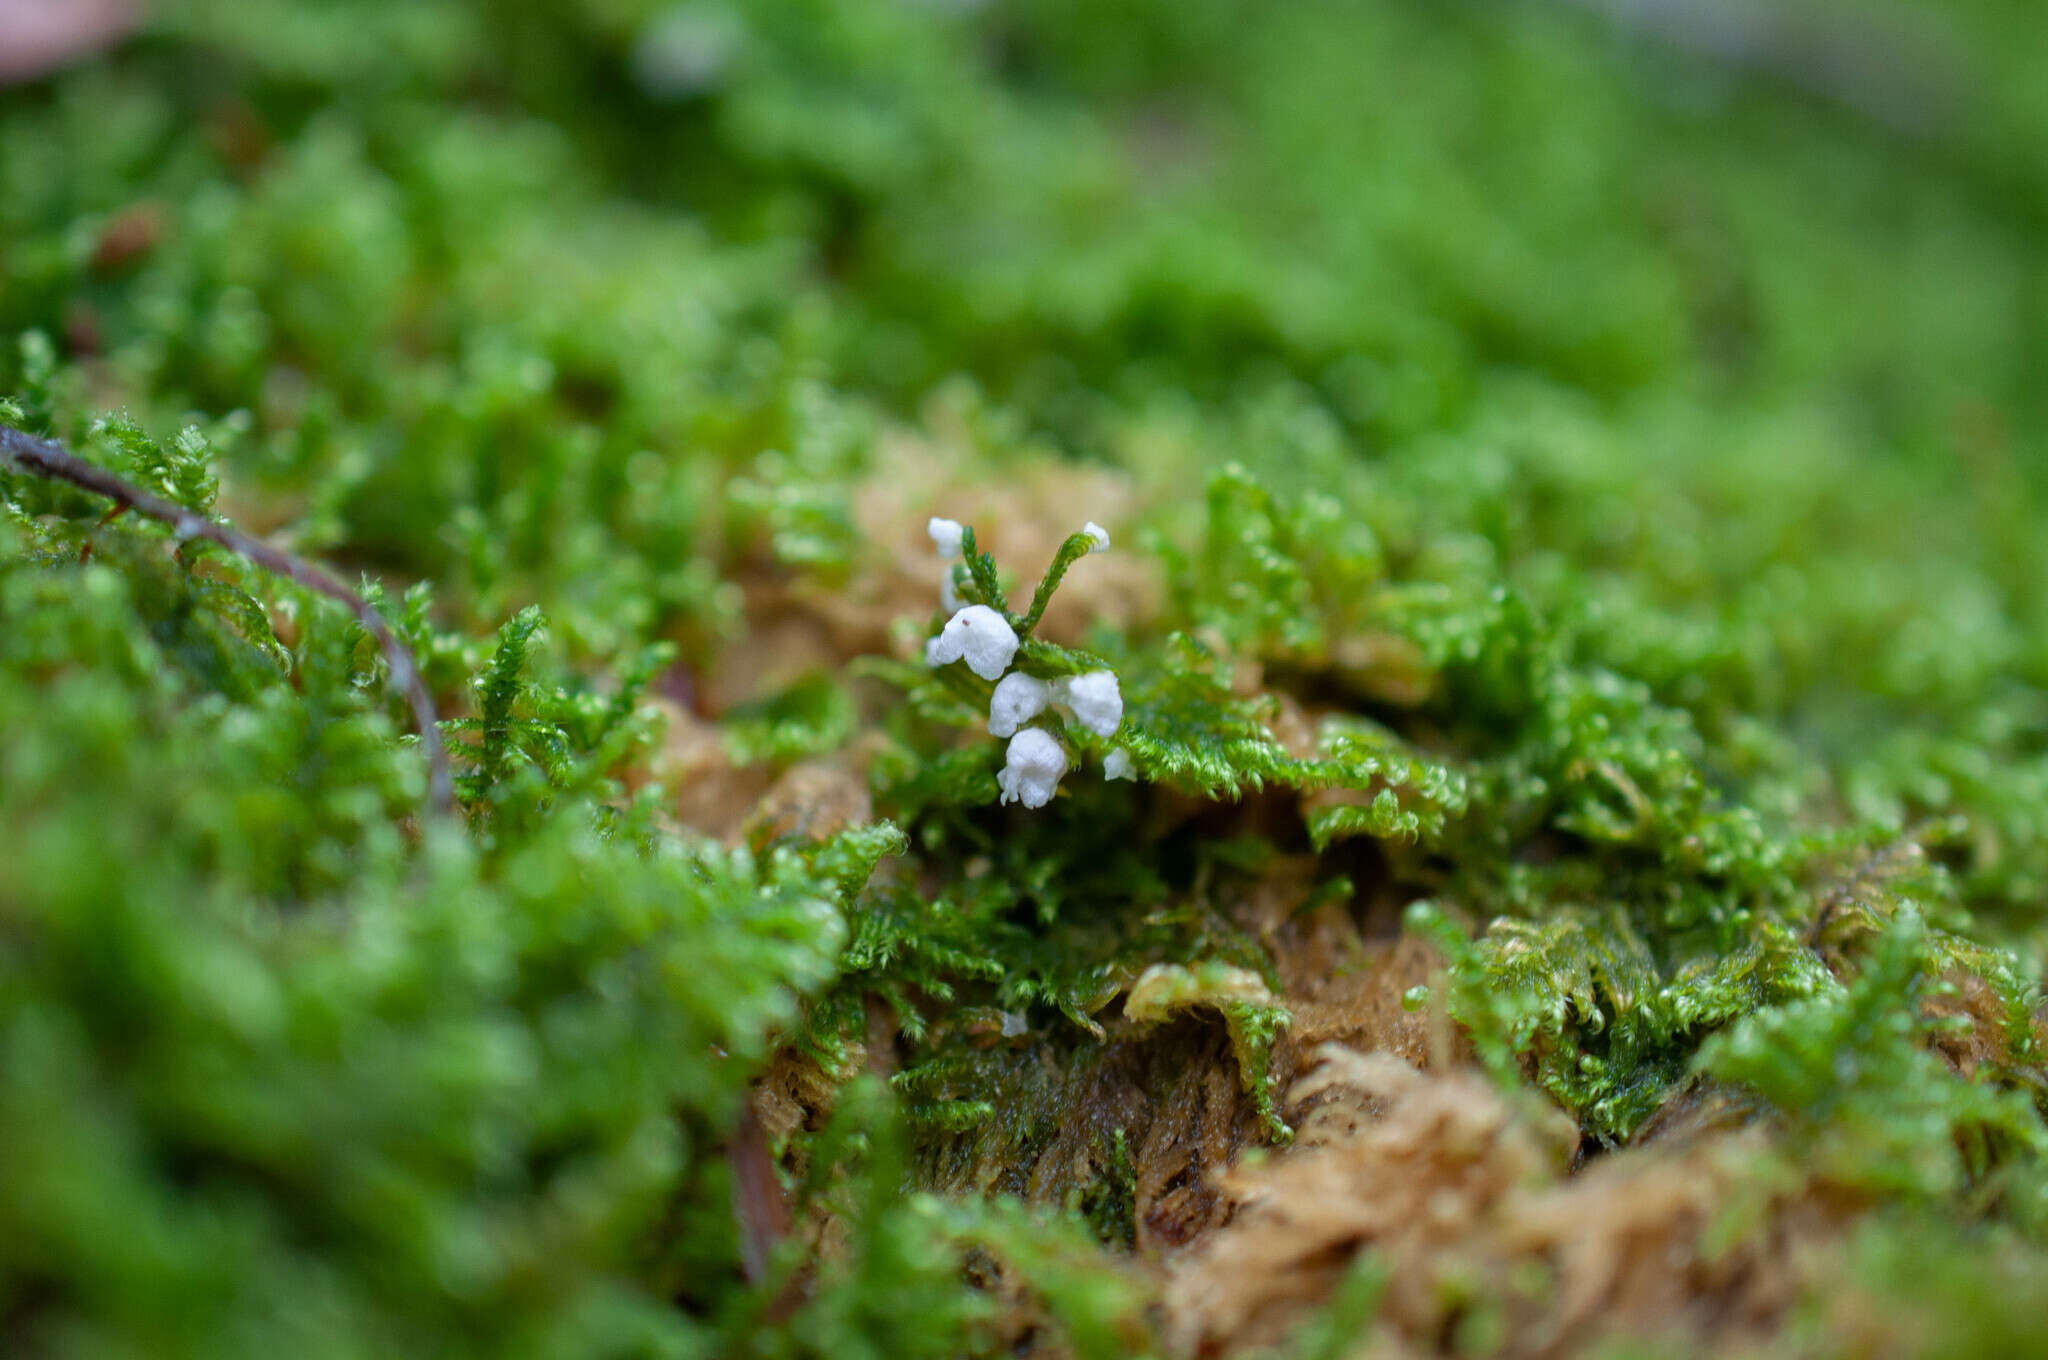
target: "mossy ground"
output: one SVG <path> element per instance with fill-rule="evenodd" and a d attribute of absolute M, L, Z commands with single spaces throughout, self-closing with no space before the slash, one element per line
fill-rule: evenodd
<path fill-rule="evenodd" d="M 409 1354 L 1564 1353 L 1613 1344 L 1812 1354 L 2020 1354 L 2048 1292 L 2048 927 L 2048 138 L 2042 25 L 1990 0 L 1887 14 L 1804 5 L 1735 61 L 1670 5 L 1625 28 L 1573 6 L 1020 0 L 975 4 L 181 0 L 114 49 L 0 94 L 0 418 L 366 582 L 447 712 L 461 810 L 432 813 L 417 734 L 370 638 L 333 603 L 68 490 L 0 469 L 0 1349 L 31 1355 Z M 1046 809 L 998 808 L 986 681 L 917 662 L 940 613 L 926 516 L 964 519 L 989 557 L 957 587 L 1036 625 L 1019 663 L 1041 677 L 1113 666 L 1127 707 L 1114 742 L 1062 728 L 1079 766 Z M 1040 620 L 1032 590 L 1085 520 L 1109 525 L 1115 549 L 1072 559 Z M 1112 744 L 1130 752 L 1137 782 L 1098 778 Z"/>

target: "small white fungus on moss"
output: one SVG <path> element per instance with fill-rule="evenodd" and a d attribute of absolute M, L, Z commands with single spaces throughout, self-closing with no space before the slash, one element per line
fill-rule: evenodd
<path fill-rule="evenodd" d="M 1017 802 L 1036 810 L 1051 800 L 1068 765 L 1067 751 L 1049 731 L 1022 726 L 1057 704 L 1077 725 L 1099 737 L 1112 738 L 1122 724 L 1123 704 L 1117 675 L 1106 669 L 1046 681 L 1021 672 L 1006 674 L 1022 643 L 1004 614 L 986 605 L 961 605 L 953 564 L 963 555 L 965 528 L 959 521 L 934 516 L 926 527 L 943 564 L 939 586 L 942 604 L 950 616 L 939 635 L 927 640 L 925 658 L 934 669 L 963 659 L 975 675 L 996 683 L 990 699 L 987 729 L 992 736 L 1009 739 L 1005 765 L 998 777 L 1002 804 Z M 1127 748 L 1117 747 L 1105 755 L 1102 772 L 1107 779 L 1136 779 L 1135 767 Z M 1082 528 L 1093 553 L 1110 547 L 1108 530 L 1091 520 Z"/>
<path fill-rule="evenodd" d="M 1076 676 L 1062 677 L 1054 682 L 1053 699 L 1068 708 L 1080 725 L 1099 736 L 1111 737 L 1121 722 L 1123 707 L 1117 676 L 1111 670 L 1098 670 Z"/>
<path fill-rule="evenodd" d="M 1016 733 L 1019 727 L 1042 712 L 1050 701 L 1050 686 L 1044 681 L 1019 671 L 1008 674 L 997 684 L 991 698 L 987 729 L 992 736 L 1007 738 Z"/>
<path fill-rule="evenodd" d="M 975 674 L 986 680 L 997 680 L 1003 675 L 1019 646 L 1019 639 L 1009 623 L 998 612 L 986 605 L 970 605 L 955 612 L 938 636 L 927 641 L 926 662 L 935 668 L 963 658 Z"/>
<path fill-rule="evenodd" d="M 1012 738 L 1007 749 L 1005 766 L 998 776 L 1002 805 L 1018 801 L 1027 809 L 1041 808 L 1051 799 L 1067 766 L 1065 752 L 1051 735 L 1039 728 L 1025 728 Z"/>

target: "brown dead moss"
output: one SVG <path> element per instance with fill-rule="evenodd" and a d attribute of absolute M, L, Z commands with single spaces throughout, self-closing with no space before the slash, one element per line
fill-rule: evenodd
<path fill-rule="evenodd" d="M 854 516 L 862 536 L 886 558 L 887 574 L 877 577 L 877 590 L 894 596 L 895 608 L 884 621 L 907 616 L 921 621 L 935 606 L 941 568 L 925 528 L 934 514 L 975 526 L 982 549 L 991 553 L 1008 577 L 1005 588 L 1025 599 L 1062 542 L 1090 520 L 1108 526 L 1116 549 L 1130 547 L 1114 540 L 1135 520 L 1140 508 L 1128 476 L 1108 468 L 1080 466 L 1047 456 L 1006 460 L 998 474 L 975 458 L 962 458 L 953 447 L 902 430 L 880 441 L 876 472 L 855 495 Z M 1069 574 L 1045 615 L 1038 633 L 1051 640 L 1073 644 L 1093 622 L 1126 630 L 1150 617 L 1164 595 L 1159 563 L 1151 554 L 1115 550 L 1095 555 Z"/>
<path fill-rule="evenodd" d="M 873 821 L 874 811 L 867 767 L 872 746 L 859 741 L 831 757 L 796 762 L 778 775 L 768 763 L 741 764 L 734 762 L 724 729 L 664 697 L 643 701 L 661 716 L 660 734 L 651 753 L 640 763 L 621 772 L 629 791 L 653 782 L 670 791 L 675 826 L 733 844 L 747 842 L 758 847 L 782 839 L 823 840 L 847 827 Z"/>
<path fill-rule="evenodd" d="M 747 816 L 746 831 L 749 842 L 760 845 L 791 838 L 820 842 L 847 828 L 874 821 L 874 807 L 867 770 L 850 759 L 803 760 L 789 767 L 763 794 Z"/>
<path fill-rule="evenodd" d="M 1329 1045 L 1318 1051 L 1319 1066 L 1290 1092 L 1301 1122 L 1295 1149 L 1223 1176 L 1219 1187 L 1240 1208 L 1231 1222 L 1172 1266 L 1164 1306 L 1170 1343 L 1183 1356 L 1221 1356 L 1280 1343 L 1321 1306 L 1362 1253 L 1373 1253 L 1387 1273 L 1376 1320 L 1355 1354 L 1447 1354 L 1484 1336 L 1486 1352 L 1506 1356 L 1561 1356 L 1613 1337 L 1655 1340 L 1693 1352 L 1744 1353 L 1774 1334 L 1840 1242 L 1848 1210 L 1811 1190 L 1795 1172 L 1768 1173 L 1776 1165 L 1762 1127 L 1704 1133 L 1681 1146 L 1612 1153 L 1576 1176 L 1567 1175 L 1577 1133 L 1562 1115 L 1535 1100 L 1513 1101 L 1471 1070 L 1423 1072 L 1396 1057 Z"/>
<path fill-rule="evenodd" d="M 1084 468 L 1046 456 L 1006 460 L 998 477 L 964 445 L 964 432 L 945 442 L 896 428 L 877 440 L 874 469 L 853 495 L 853 515 L 857 538 L 852 569 L 840 580 L 791 573 L 764 561 L 734 572 L 744 592 L 745 634 L 722 649 L 702 680 L 702 706 L 711 715 L 784 687 L 809 672 L 835 668 L 860 655 L 912 655 L 925 619 L 937 608 L 942 567 L 925 528 L 936 514 L 975 525 L 982 545 L 1013 578 L 1010 589 L 1026 597 L 1064 538 L 1092 519 L 1119 533 L 1140 511 L 1127 476 L 1106 469 Z M 1148 554 L 1114 551 L 1092 557 L 1069 575 L 1040 624 L 1039 635 L 1064 644 L 1076 644 L 1088 626 L 1099 621 L 1125 629 L 1154 614 L 1164 593 L 1157 561 Z"/>
<path fill-rule="evenodd" d="M 1312 895 L 1317 862 L 1304 856 L 1277 861 L 1247 892 L 1233 913 L 1239 925 L 1255 936 L 1271 956 L 1282 981 L 1282 999 L 1294 1019 L 1274 1055 L 1284 1080 L 1303 1069 L 1302 1057 L 1326 1042 L 1338 1042 L 1363 1051 L 1388 1051 L 1419 1065 L 1458 1060 L 1465 1055 L 1465 1043 L 1441 1017 L 1407 1009 L 1402 1000 L 1411 989 L 1429 984 L 1441 962 L 1426 941 L 1410 935 L 1382 933 L 1398 921 L 1399 903 L 1381 903 L 1371 882 L 1350 900 L 1324 902 L 1304 910 Z"/>
<path fill-rule="evenodd" d="M 742 638 L 723 649 L 705 672 L 695 698 L 705 715 L 721 717 L 742 703 L 773 695 L 808 675 L 833 672 L 852 656 L 880 651 L 887 637 L 860 629 L 842 610 L 813 605 L 798 587 L 782 581 L 759 578 L 745 588 L 746 631 Z"/>
<path fill-rule="evenodd" d="M 1570 1155 L 1566 1131 L 1522 1121 L 1487 1086 L 1467 1074 L 1428 1077 L 1386 1053 L 1365 1055 L 1332 1046 L 1320 1067 L 1289 1094 L 1302 1108 L 1298 1149 L 1263 1167 L 1241 1168 L 1223 1178 L 1223 1188 L 1245 1208 L 1237 1222 L 1175 1266 L 1166 1294 L 1167 1315 L 1175 1348 L 1188 1354 L 1211 1354 L 1281 1341 L 1306 1312 L 1328 1298 L 1358 1252 L 1371 1247 L 1397 1263 L 1384 1311 L 1442 1329 L 1437 1282 L 1406 1265 L 1448 1252 L 1488 1207 L 1521 1186 L 1561 1170 Z"/>
<path fill-rule="evenodd" d="M 674 814 L 680 827 L 728 841 L 736 841 L 750 811 L 769 787 L 773 773 L 764 767 L 747 767 L 734 764 L 722 729 L 665 697 L 645 701 L 662 719 L 661 734 L 653 751 L 639 768 L 626 772 L 628 787 L 653 782 L 672 792 Z"/>

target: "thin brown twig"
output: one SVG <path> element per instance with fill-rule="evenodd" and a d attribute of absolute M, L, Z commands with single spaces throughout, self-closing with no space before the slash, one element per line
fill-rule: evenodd
<path fill-rule="evenodd" d="M 789 1206 L 777 1174 L 766 1130 L 750 1092 L 739 1123 L 727 1145 L 728 1160 L 733 1173 L 732 1200 L 734 1218 L 739 1229 L 742 1272 L 748 1283 L 757 1286 L 769 1278 L 773 1249 L 791 1230 Z"/>
<path fill-rule="evenodd" d="M 326 569 L 242 532 L 225 523 L 157 497 L 72 454 L 58 443 L 0 424 L 0 455 L 29 473 L 63 482 L 115 502 L 115 513 L 131 510 L 169 526 L 179 541 L 208 540 L 274 574 L 345 605 L 379 644 L 394 681 L 408 699 L 429 766 L 429 796 L 434 809 L 451 814 L 455 807 L 450 760 L 441 735 L 433 699 L 408 649 L 369 602 Z"/>

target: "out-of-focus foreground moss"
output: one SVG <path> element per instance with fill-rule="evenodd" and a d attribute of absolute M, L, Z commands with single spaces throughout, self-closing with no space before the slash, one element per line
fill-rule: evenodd
<path fill-rule="evenodd" d="M 1057 1085 L 1090 1065 L 1141 967 L 1160 963 L 1228 1017 L 1229 1053 L 1279 1131 L 1259 1065 L 1285 1014 L 1201 992 L 1218 967 L 1278 979 L 1226 899 L 1299 861 L 1304 903 L 1385 902 L 1443 961 L 1425 997 L 1504 1081 L 1537 1085 L 1600 1147 L 1624 1144 L 1678 1092 L 1723 1083 L 1761 1102 L 1794 1162 L 1872 1208 L 1858 1265 L 1933 1336 L 1996 1352 L 1978 1260 L 2048 1292 L 2048 1154 L 2038 985 L 2048 941 L 2048 109 L 2039 18 L 1990 0 L 1886 12 L 1817 6 L 1737 58 L 1565 4 L 766 0 L 749 3 L 186 0 L 113 51 L 0 96 L 0 415 L 373 583 L 453 720 L 463 814 L 422 816 L 424 766 L 373 646 L 335 606 L 57 489 L 0 471 L 0 1349 L 29 1355 L 416 1354 L 951 1355 L 1016 1343 L 1013 1290 L 1031 1291 L 1038 1344 L 1112 1355 L 1149 1345 L 1120 1129 L 1101 1128 L 1089 1183 L 1019 1203 L 1057 1129 Z M 1042 814 L 994 809 L 995 742 L 955 738 L 961 700 L 884 658 L 712 693 L 772 632 L 772 608 L 859 591 L 920 545 L 867 538 L 864 497 L 898 501 L 905 526 L 956 507 L 880 474 L 904 441 L 935 443 L 948 488 L 991 496 L 1051 459 L 1126 488 L 1117 549 L 1146 563 L 1159 597 L 1081 639 L 1120 670 L 1145 783 L 1082 779 Z M 733 849 L 679 827 L 657 701 L 695 713 L 763 787 L 801 761 L 861 753 L 876 820 L 811 837 L 756 821 Z M 748 1215 L 746 1092 L 782 1055 L 831 1094 L 772 1150 L 802 1228 L 761 1260 Z M 1188 800 L 1335 783 L 1304 815 L 1204 822 Z M 1286 704 L 1323 724 L 1312 760 L 1260 735 Z M 977 523 L 1021 599 L 1038 569 Z M 889 1023 L 893 1092 L 857 1057 Z M 931 623 L 937 568 L 895 644 Z"/>

